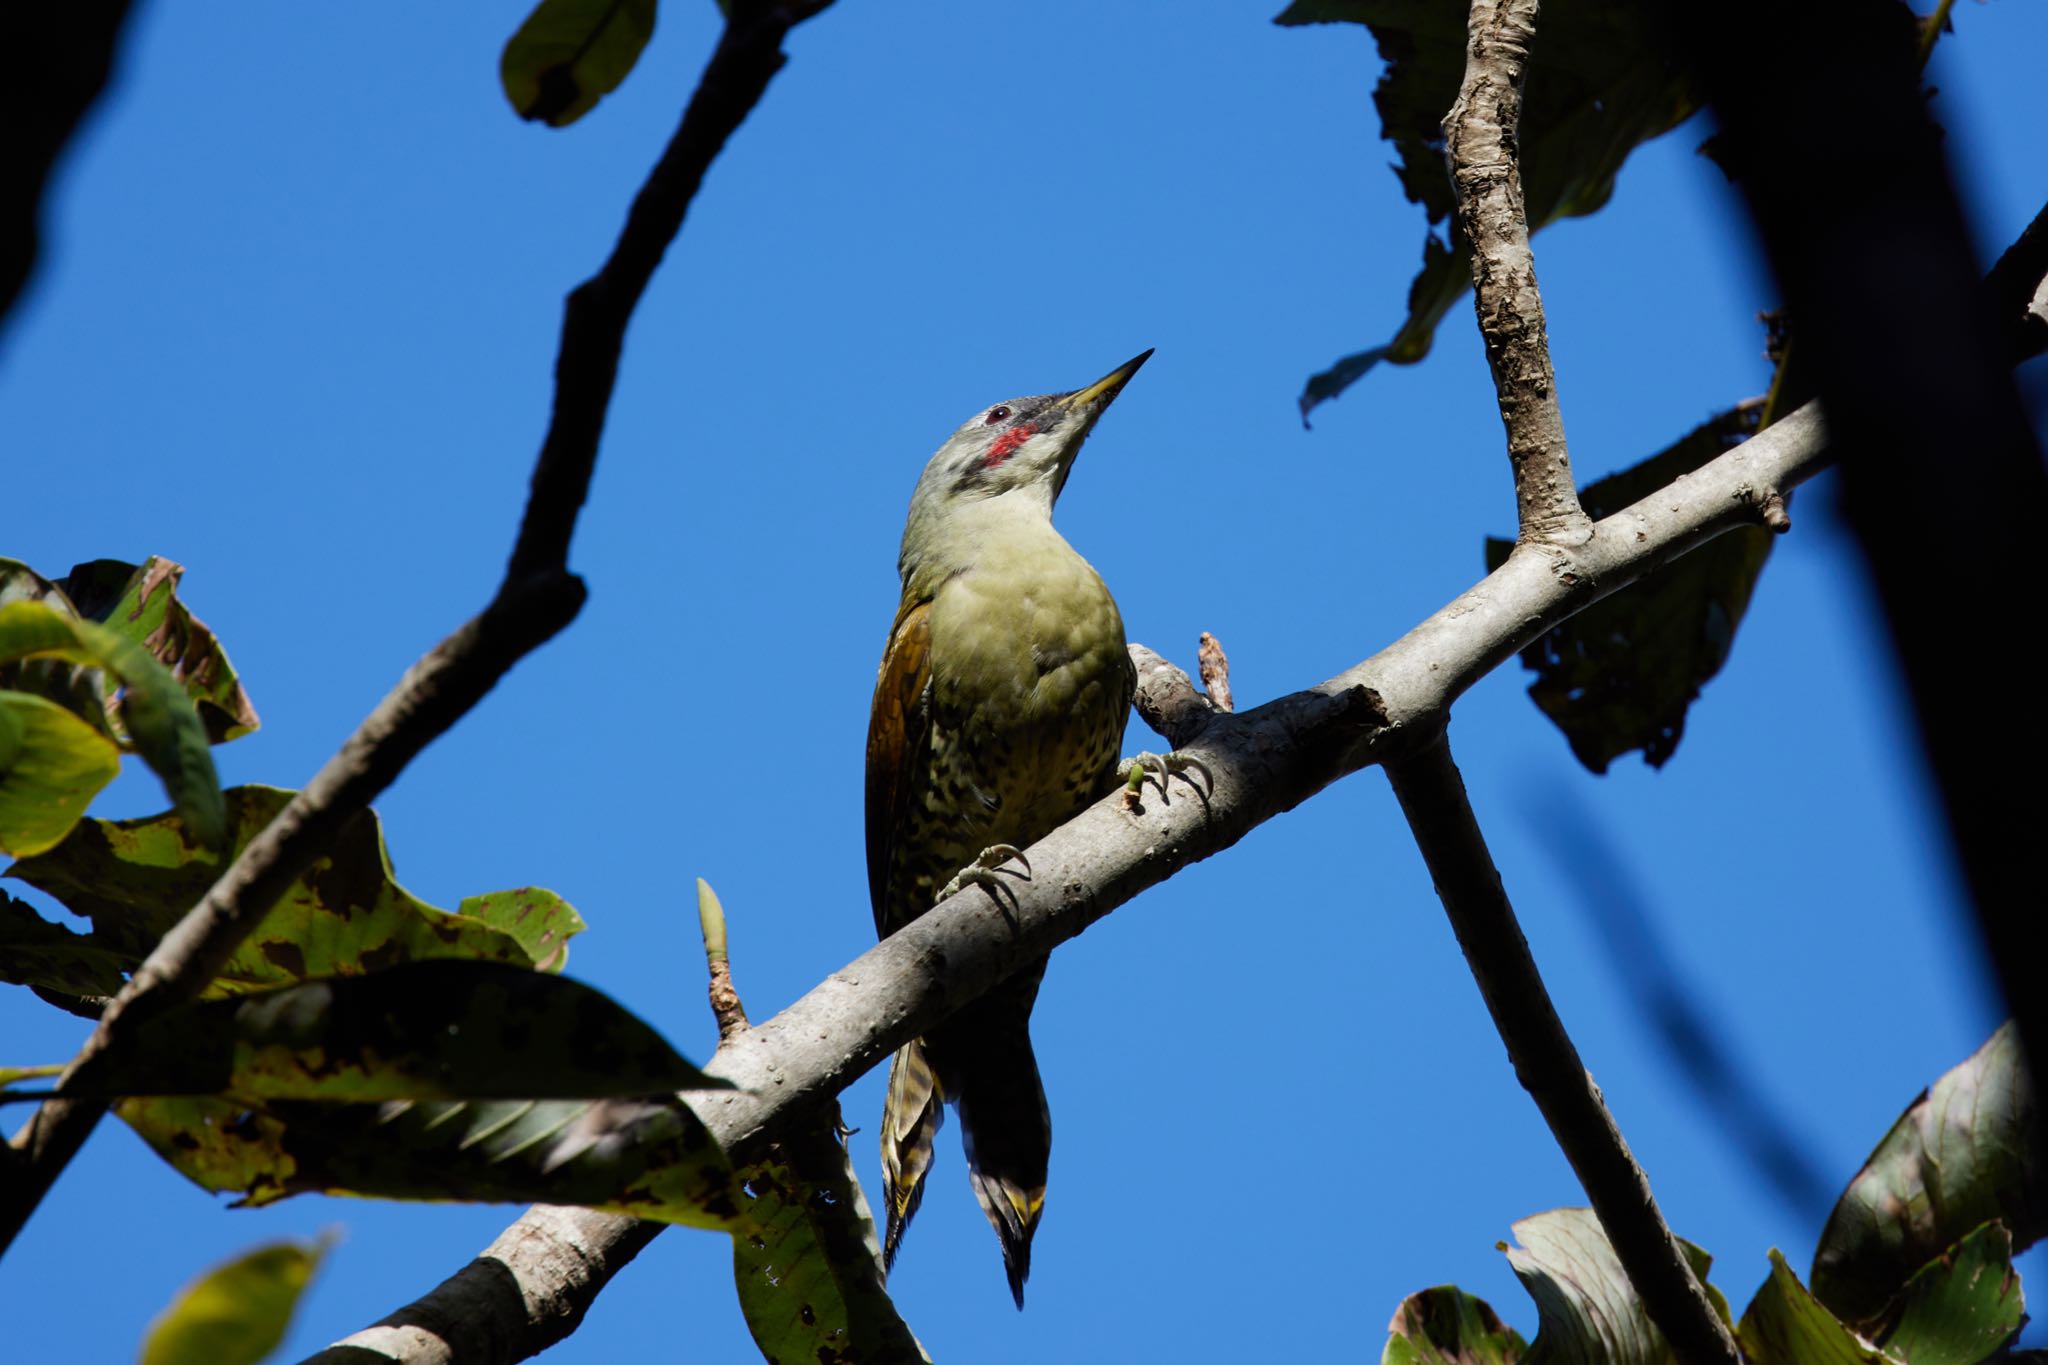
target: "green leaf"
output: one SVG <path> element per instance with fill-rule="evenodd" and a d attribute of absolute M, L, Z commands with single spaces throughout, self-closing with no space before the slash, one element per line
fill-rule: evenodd
<path fill-rule="evenodd" d="M 224 648 L 210 629 L 177 596 L 184 569 L 174 561 L 152 555 L 140 566 L 105 559 L 75 566 L 59 584 L 79 613 L 137 644 L 167 668 L 193 702 L 211 743 L 223 743 L 254 731 L 261 723 Z"/>
<path fill-rule="evenodd" d="M 408 961 L 459 958 L 535 966 L 534 958 L 515 935 L 477 919 L 436 909 L 413 896 L 395 881 L 376 814 L 367 811 L 346 821 L 330 849 L 285 892 L 205 992 L 212 997 L 289 985 L 313 978 L 356 975 Z M 226 863 L 192 842 L 177 817 L 165 814 L 129 821 L 84 820 L 59 846 L 13 864 L 9 874 L 43 890 L 94 923 L 92 942 L 131 970 L 216 880 Z M 233 857 L 291 800 L 292 792 L 248 785 L 225 792 Z M 572 911 L 553 922 L 566 934 Z"/>
<path fill-rule="evenodd" d="M 379 1105 L 277 1101 L 260 1107 L 204 1097 L 124 1099 L 113 1107 L 168 1163 L 209 1191 L 240 1193 L 242 1205 L 258 1206 L 306 1192 L 399 1199 L 576 1204 L 672 1223 L 729 1230 L 741 1214 L 730 1167 L 715 1141 L 689 1109 L 677 1101 L 601 1100 L 395 1101 Z"/>
<path fill-rule="evenodd" d="M 1674 1360 L 1669 1347 L 1637 1297 L 1592 1209 L 1558 1209 L 1516 1222 L 1512 1230 L 1522 1246 L 1507 1250 L 1510 1265 L 1539 1307 L 1540 1332 L 1528 1358 L 1536 1362 L 1581 1361 L 1612 1365 L 1666 1365 Z M 1730 1318 L 1726 1301 L 1706 1279 L 1712 1258 L 1700 1248 L 1680 1240 L 1689 1262 L 1724 1321 Z"/>
<path fill-rule="evenodd" d="M 1401 1304 L 1389 1326 L 1389 1339 L 1383 1352 L 1381 1365 L 1516 1365 L 1529 1350 L 1516 1330 L 1506 1326 L 1484 1301 L 1446 1284 L 1411 1295 Z"/>
<path fill-rule="evenodd" d="M 1849 1323 L 1867 1325 L 1884 1321 L 1907 1278 L 1987 1220 L 2004 1220 L 2017 1247 L 2030 1245 L 2048 1225 L 2048 1181 L 2033 1168 L 2032 1153 L 2040 1149 L 2039 1118 L 2012 1027 L 2008 1022 L 1966 1061 L 1942 1077 L 1899 1118 L 1846 1190 L 1822 1231 L 1811 1275 L 1815 1295 Z"/>
<path fill-rule="evenodd" d="M 682 1089 L 730 1088 L 681 1058 L 655 1030 L 602 993 L 575 981 L 496 962 L 428 961 L 232 998 L 176 1006 L 66 1089 L 90 1096 L 218 1095 L 243 1101 L 302 1100 L 361 1102 L 413 1099 L 590 1098 L 667 1095 Z"/>
<path fill-rule="evenodd" d="M 93 797 L 119 774 L 120 752 L 111 740 L 61 706 L 40 696 L 10 691 L 0 693 L 0 789 L 0 851 L 16 854 L 38 854 L 58 844 L 77 824 Z"/>
<path fill-rule="evenodd" d="M 458 913 L 498 929 L 514 938 L 523 948 L 537 970 L 559 973 L 566 965 L 569 950 L 567 940 L 587 927 L 579 913 L 559 895 L 543 888 L 525 887 L 465 898 L 458 907 Z"/>
<path fill-rule="evenodd" d="M 51 700 L 113 739 L 118 739 L 105 710 L 111 685 L 101 669 L 57 658 L 41 657 L 0 663 L 0 690 L 24 691 Z M 77 614 L 59 587 L 19 561 L 0 557 L 0 608 L 19 602 L 42 602 L 68 614 Z"/>
<path fill-rule="evenodd" d="M 518 116 L 560 128 L 576 121 L 619 84 L 631 70 L 653 32 L 657 8 L 655 0 L 541 0 L 506 44 L 501 61 L 501 82 Z"/>
<path fill-rule="evenodd" d="M 856 1361 L 887 1365 L 930 1360 L 886 1293 L 879 1243 L 872 1217 L 846 1151 L 829 1124 L 818 1123 L 775 1145 L 768 1158 L 740 1170 L 748 1224 L 733 1230 L 734 1268 L 741 1307 L 756 1342 L 767 1361 Z"/>
<path fill-rule="evenodd" d="M 9 1089 L 21 1080 L 49 1078 L 61 1075 L 65 1068 L 65 1064 L 54 1064 L 23 1066 L 0 1066 L 0 1090 Z"/>
<path fill-rule="evenodd" d="M 1907 1280 L 1897 1324 L 1881 1339 L 1887 1354 L 1915 1365 L 1973 1365 L 1991 1358 L 2020 1328 L 2026 1319 L 2020 1277 L 2011 1265 L 2012 1239 L 2004 1224 L 1994 1221 L 1982 1225 Z"/>
<path fill-rule="evenodd" d="M 1577 758 L 1596 775 L 1626 751 L 1640 749 L 1649 765 L 1662 766 L 1681 740 L 1689 706 L 1724 664 L 1774 538 L 1768 530 L 1752 525 L 1719 536 L 1575 615 L 1521 651 L 1522 664 L 1537 675 L 1529 695 L 1564 734 Z M 1593 483 L 1581 498 L 1593 518 L 1607 517 L 1691 473 L 1754 434 L 1760 404 L 1745 403 L 1712 419 L 1648 461 Z M 1505 562 L 1513 544 L 1492 538 L 1485 545 L 1489 570 Z"/>
<path fill-rule="evenodd" d="M 126 958 L 101 947 L 90 937 L 44 919 L 27 904 L 0 891 L 0 980 L 19 985 L 38 986 L 77 997 L 110 997 L 125 984 Z"/>
<path fill-rule="evenodd" d="M 326 1251 L 323 1243 L 282 1242 L 259 1247 L 213 1269 L 187 1286 L 151 1326 L 140 1353 L 141 1365 L 254 1365 L 270 1354 L 282 1341 L 296 1307 Z"/>
<path fill-rule="evenodd" d="M 0 661 L 8 662 L 39 655 L 104 668 L 121 682 L 120 710 L 131 746 L 158 775 L 177 810 L 205 846 L 216 847 L 225 839 L 225 816 L 206 731 L 191 700 L 167 668 L 139 644 L 99 624 L 71 615 L 49 601 L 16 601 L 0 607 Z"/>
<path fill-rule="evenodd" d="M 1897 1365 L 1896 1361 L 1842 1323 L 1800 1283 L 1776 1248 L 1769 1251 L 1771 1270 L 1737 1326 L 1737 1336 L 1750 1365 Z"/>
<path fill-rule="evenodd" d="M 1690 115 L 1697 103 L 1679 65 L 1656 36 L 1652 11 L 1613 0 L 1546 0 L 1530 57 L 1519 140 L 1525 201 L 1532 232 L 1564 217 L 1588 215 L 1608 202 L 1621 167 L 1636 146 L 1671 129 Z M 1383 138 L 1395 143 L 1398 175 L 1409 199 L 1422 204 L 1432 225 L 1447 220 L 1456 199 L 1446 168 L 1441 122 L 1460 88 L 1465 60 L 1466 7 L 1427 0 L 1297 0 L 1275 19 L 1284 26 L 1347 21 L 1368 26 L 1387 65 L 1374 94 Z M 1379 360 L 1410 364 L 1428 353 L 1436 324 L 1470 284 L 1469 254 L 1462 240 L 1447 245 L 1432 233 L 1426 239 L 1424 268 L 1411 287 L 1409 315 L 1390 342 L 1352 356 L 1310 381 L 1300 401 L 1304 413 L 1335 396 Z"/>

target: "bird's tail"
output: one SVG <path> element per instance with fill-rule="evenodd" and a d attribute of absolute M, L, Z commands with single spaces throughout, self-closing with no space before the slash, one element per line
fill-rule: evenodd
<path fill-rule="evenodd" d="M 980 1205 L 999 1238 L 1008 1281 L 1018 1308 L 1023 1307 L 1023 1286 L 1029 1272 L 1031 1242 L 1043 1208 L 1051 1143 L 1050 1115 L 1028 1032 L 1029 1013 L 1043 968 L 1026 973 L 958 1013 L 930 1040 L 931 1054 L 958 1109 L 971 1181 Z"/>
<path fill-rule="evenodd" d="M 884 1243 L 884 1273 L 891 1267 L 906 1227 L 921 1202 L 924 1183 L 934 1155 L 934 1141 L 944 1119 L 944 1093 L 921 1039 L 899 1049 L 892 1060 L 881 1130 L 881 1150 L 886 1190 L 886 1229 Z"/>

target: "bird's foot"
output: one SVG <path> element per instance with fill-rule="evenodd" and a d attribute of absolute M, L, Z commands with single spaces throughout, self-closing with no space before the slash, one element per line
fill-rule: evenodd
<path fill-rule="evenodd" d="M 1021 879 L 1029 880 L 1031 876 L 1030 865 L 1021 850 L 1007 844 L 997 844 L 984 849 L 972 862 L 953 877 L 935 898 L 942 902 L 970 885 L 979 885 L 1000 901 L 1002 894 L 1011 890 L 998 874 L 998 869 L 1012 860 L 1022 865 Z"/>
<path fill-rule="evenodd" d="M 1184 776 L 1190 772 L 1198 773 L 1213 790 L 1213 777 L 1201 761 L 1189 755 L 1175 751 L 1162 755 L 1144 751 L 1122 762 L 1117 771 L 1118 778 L 1123 781 L 1127 806 L 1135 807 L 1139 802 L 1145 782 L 1149 779 L 1157 785 L 1163 805 L 1170 802 L 1167 780 L 1170 776 Z"/>

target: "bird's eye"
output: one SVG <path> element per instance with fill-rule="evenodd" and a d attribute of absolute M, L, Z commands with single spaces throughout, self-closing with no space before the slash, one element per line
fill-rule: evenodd
<path fill-rule="evenodd" d="M 994 425 L 1009 418 L 1012 414 L 1011 409 L 1005 405 L 998 405 L 990 410 L 986 416 L 985 425 Z"/>

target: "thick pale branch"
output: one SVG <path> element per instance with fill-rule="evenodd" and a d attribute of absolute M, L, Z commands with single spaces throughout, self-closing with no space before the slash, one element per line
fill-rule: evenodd
<path fill-rule="evenodd" d="M 1467 61 L 1460 93 L 1443 123 L 1449 167 L 1458 200 L 1458 219 L 1471 242 L 1475 307 L 1506 433 L 1516 493 L 1520 542 L 1578 545 L 1591 534 L 1591 523 L 1580 504 L 1571 468 L 1529 237 L 1517 149 L 1523 86 L 1538 7 L 1537 0 L 1474 0 L 1469 11 Z"/>
<path fill-rule="evenodd" d="M 714 1135 L 741 1162 L 758 1153 L 775 1128 L 816 1110 L 892 1050 L 1179 868 L 1230 846 L 1258 824 L 1300 803 L 1340 777 L 1433 739 L 1450 704 L 1479 678 L 1559 622 L 1721 531 L 1755 523 L 1757 489 L 1789 489 L 1821 470 L 1828 456 L 1821 417 L 1805 408 L 1681 481 L 1597 524 L 1582 546 L 1521 546 L 1507 563 L 1386 649 L 1320 686 L 1238 713 L 1212 712 L 1190 739 L 1168 736 L 1210 773 L 1171 780 L 1172 799 L 1132 813 L 1118 795 L 1107 798 L 1027 850 L 1034 875 L 999 909 L 979 887 L 956 895 L 835 973 L 786 1010 L 723 1044 L 706 1069 L 739 1086 L 692 1101 Z M 525 1359 L 545 1324 L 581 1312 L 604 1281 L 651 1234 L 633 1220 L 588 1212 L 578 1218 L 578 1274 L 574 1279 L 521 1281 L 522 1319 L 487 1333 L 465 1324 L 464 1336 L 508 1343 L 500 1352 L 462 1356 L 467 1363 Z M 497 1248 L 387 1321 L 444 1321 L 468 1303 L 492 1312 L 482 1288 L 510 1270 Z M 1187 678 L 1146 650 L 1140 677 L 1151 676 L 1171 715 L 1193 716 L 1172 698 L 1196 695 Z M 401 1343 L 386 1334 L 374 1349 L 397 1361 L 444 1361 L 439 1345 Z M 542 1206 L 523 1216 L 497 1245 L 521 1245 L 520 1226 L 558 1228 L 564 1211 Z M 372 1337 L 361 1333 L 344 1345 L 367 1349 Z M 358 1352 L 332 1361 L 373 1359 Z"/>
<path fill-rule="evenodd" d="M 789 28 L 816 6 L 756 3 L 738 5 L 674 136 L 637 198 L 617 246 L 602 271 L 571 294 L 557 359 L 555 409 L 536 467 L 525 517 L 503 584 L 490 606 L 417 663 L 320 772 L 245 850 L 133 975 L 66 1072 L 66 1081 L 158 1011 L 198 994 L 293 880 L 328 848 L 340 827 L 384 789 L 423 748 L 468 712 L 515 663 L 571 621 L 585 598 L 582 583 L 565 570 L 570 541 L 595 462 L 626 324 L 709 166 L 784 61 L 779 47 Z M 0 1252 L 4 1250 L 106 1111 L 104 1104 L 59 1098 L 46 1101 L 13 1141 L 8 1177 L 0 1189 Z"/>
<path fill-rule="evenodd" d="M 1681 1361 L 1741 1365 L 1737 1346 L 1692 1271 L 1652 1196 L 1647 1177 L 1635 1160 L 1552 1004 L 1488 849 L 1445 738 L 1384 765 L 1468 963 L 1517 1073 L 1577 1175 L 1633 1287 Z"/>

